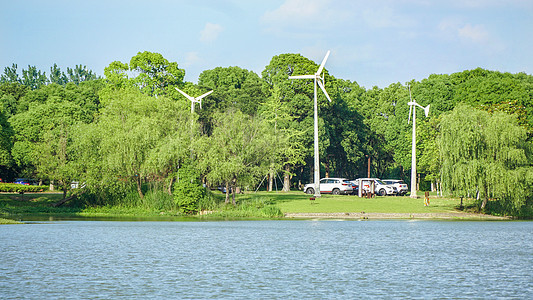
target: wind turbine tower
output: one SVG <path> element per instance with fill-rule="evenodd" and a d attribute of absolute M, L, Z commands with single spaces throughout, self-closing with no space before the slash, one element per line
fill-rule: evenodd
<path fill-rule="evenodd" d="M 411 118 L 412 113 L 413 126 L 412 133 L 412 156 L 411 179 L 411 187 L 410 198 L 417 198 L 417 191 L 416 180 L 417 176 L 416 165 L 416 107 L 422 108 L 425 112 L 425 116 L 428 117 L 430 105 L 426 107 L 419 105 L 416 101 L 412 99 L 410 87 L 409 85 L 409 90 L 410 100 L 411 100 L 408 104 L 410 108 L 409 115 L 408 124 Z"/>
<path fill-rule="evenodd" d="M 330 53 L 330 51 L 328 50 L 320 66 L 315 74 L 305 75 L 301 75 L 289 76 L 289 79 L 314 79 L 314 187 L 314 197 L 320 197 L 320 171 L 319 156 L 318 133 L 318 116 L 317 93 L 317 83 L 327 98 L 331 103 L 331 99 L 325 88 L 324 74 L 321 75 L 322 71 Z"/>

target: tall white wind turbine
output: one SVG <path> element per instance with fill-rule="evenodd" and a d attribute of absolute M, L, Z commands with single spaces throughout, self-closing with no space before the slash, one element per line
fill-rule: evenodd
<path fill-rule="evenodd" d="M 408 123 L 409 123 L 411 118 L 412 113 L 413 126 L 412 133 L 412 156 L 411 179 L 411 189 L 410 198 L 417 198 L 416 177 L 417 177 L 416 164 L 416 106 L 423 109 L 426 117 L 428 117 L 430 105 L 426 107 L 419 105 L 416 101 L 412 99 L 410 87 L 409 85 L 410 102 L 408 102 L 409 107 L 410 107 Z"/>
<path fill-rule="evenodd" d="M 317 93 L 317 83 L 325 95 L 327 99 L 331 102 L 332 101 L 330 97 L 325 88 L 324 75 L 321 76 L 325 64 L 330 53 L 330 51 L 328 50 L 320 66 L 315 74 L 307 75 L 301 75 L 289 76 L 289 79 L 314 79 L 314 187 L 315 185 L 314 192 L 315 190 L 314 197 L 320 197 L 320 173 L 319 156 L 318 133 L 318 116 Z"/>
<path fill-rule="evenodd" d="M 199 103 L 201 109 L 201 99 L 207 96 L 213 92 L 213 90 L 209 91 L 202 95 L 197 97 L 194 97 L 190 96 L 176 87 L 175 89 L 188 99 L 191 101 L 191 113 L 194 113 L 194 107 L 195 103 Z"/>

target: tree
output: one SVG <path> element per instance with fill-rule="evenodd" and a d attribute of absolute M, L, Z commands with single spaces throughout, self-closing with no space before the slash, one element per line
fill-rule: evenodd
<path fill-rule="evenodd" d="M 6 67 L 4 68 L 4 72 L 5 73 L 0 76 L 0 83 L 4 84 L 5 83 L 22 83 L 22 82 L 17 72 L 17 64 L 12 64 L 12 67 Z"/>
<path fill-rule="evenodd" d="M 205 104 L 206 109 L 211 109 L 224 111 L 232 108 L 236 108 L 249 115 L 255 115 L 257 111 L 259 103 L 265 99 L 261 90 L 261 80 L 259 76 L 253 72 L 237 67 L 218 67 L 214 69 L 203 71 L 199 77 L 199 86 L 212 89 L 216 92 L 208 99 L 206 99 Z"/>
<path fill-rule="evenodd" d="M 272 191 L 272 187 L 276 172 L 282 170 L 284 171 L 283 191 L 289 191 L 290 187 L 291 167 L 298 164 L 304 163 L 303 158 L 304 146 L 300 142 L 300 136 L 304 133 L 299 130 L 290 126 L 294 118 L 289 114 L 286 102 L 282 102 L 282 95 L 279 87 L 274 87 L 272 95 L 261 105 L 259 114 L 268 124 L 272 135 L 270 141 L 272 152 L 269 156 L 270 162 L 269 172 L 268 191 Z"/>
<path fill-rule="evenodd" d="M 72 126 L 82 123 L 92 123 L 98 110 L 99 99 L 97 95 L 100 87 L 93 81 L 78 86 L 70 82 L 64 87 L 57 84 L 51 84 L 34 91 L 30 91 L 20 98 L 16 109 L 17 113 L 11 116 L 9 120 L 14 131 L 14 142 L 11 152 L 16 165 L 23 174 L 29 176 L 39 175 L 41 179 L 59 180 L 59 178 L 53 178 L 57 175 L 48 164 L 54 165 L 57 161 L 50 159 L 42 159 L 43 155 L 49 158 L 59 159 L 58 144 L 62 138 L 69 143 L 72 136 L 71 131 Z M 63 181 L 65 187 L 69 182 Z"/>
<path fill-rule="evenodd" d="M 57 65 L 58 64 L 54 64 L 50 69 L 49 81 L 50 83 L 54 83 L 65 86 L 68 81 L 68 79 L 66 75 L 60 69 Z"/>
<path fill-rule="evenodd" d="M 29 66 L 28 64 L 28 68 L 27 70 L 23 69 L 22 71 L 23 75 L 22 78 L 22 84 L 29 87 L 31 90 L 35 90 L 46 84 L 48 81 L 47 76 L 46 78 L 45 72 L 42 72 L 39 70 L 34 66 Z"/>
<path fill-rule="evenodd" d="M 0 108 L 7 117 L 17 114 L 17 108 L 21 98 L 28 92 L 28 88 L 20 83 L 4 83 L 0 85 Z"/>
<path fill-rule="evenodd" d="M 211 136 L 203 136 L 197 151 L 199 167 L 206 176 L 206 180 L 211 184 L 223 184 L 226 188 L 226 203 L 229 203 L 229 192 L 233 190 L 233 205 L 235 205 L 235 196 L 236 188 L 254 184 L 261 175 L 265 174 L 268 169 L 269 161 L 268 156 L 271 152 L 269 140 L 270 136 L 264 122 L 258 118 L 254 118 L 244 114 L 239 110 L 233 109 L 223 113 L 215 113 L 215 126 Z"/>
<path fill-rule="evenodd" d="M 79 140 L 83 164 L 81 168 L 86 175 L 84 179 L 89 187 L 96 195 L 108 193 L 124 196 L 133 188 L 141 199 L 144 198 L 143 184 L 150 182 L 165 181 L 168 177 L 175 176 L 184 156 L 190 155 L 190 113 L 175 101 L 165 97 L 153 98 L 143 94 L 137 89 L 130 88 L 104 95 L 110 99 L 103 99 L 106 105 L 101 111 L 97 120 L 85 129 L 84 138 Z M 172 185 L 172 182 L 167 182 L 167 187 Z M 183 130 L 182 126 L 186 126 L 187 130 Z"/>
<path fill-rule="evenodd" d="M 67 68 L 68 79 L 69 81 L 74 83 L 74 84 L 78 85 L 82 82 L 86 81 L 95 80 L 98 78 L 95 73 L 94 73 L 85 66 L 80 65 L 76 65 L 74 69 Z"/>
<path fill-rule="evenodd" d="M 178 86 L 182 84 L 185 73 L 184 69 L 179 69 L 177 62 L 170 62 L 160 54 L 147 51 L 140 53 L 131 58 L 129 66 L 131 71 L 138 73 L 136 77 L 132 79 L 133 83 L 144 93 L 151 96 L 164 95 L 168 94 L 168 87 L 174 86 Z"/>
<path fill-rule="evenodd" d="M 2 110 L 0 108 L 0 177 L 5 179 L 8 171 L 13 165 L 13 160 L 11 155 L 11 151 L 13 146 L 13 138 L 14 132 L 11 126 Z"/>
<path fill-rule="evenodd" d="M 301 162 L 291 166 L 291 164 L 285 164 L 285 174 L 291 174 L 293 169 L 300 169 L 299 176 L 300 182 L 304 176 L 303 166 L 308 165 L 313 166 L 313 110 L 314 87 L 312 81 L 304 80 L 289 80 L 287 76 L 301 74 L 310 74 L 316 72 L 318 65 L 312 61 L 298 54 L 283 54 L 273 57 L 262 73 L 263 84 L 262 88 L 265 95 L 269 97 L 276 92 L 275 97 L 279 98 L 283 109 L 293 121 L 283 124 L 279 124 L 279 129 L 285 129 L 295 132 L 300 132 L 293 138 L 292 143 L 296 144 L 302 150 L 300 160 Z M 321 158 L 325 156 L 325 149 L 329 146 L 329 142 L 321 112 L 319 114 L 319 146 Z M 318 100 L 319 111 L 330 104 L 323 94 L 319 94 Z M 326 71 L 326 83 L 328 83 L 330 78 Z M 313 173 L 310 171 L 307 173 L 310 179 Z"/>
<path fill-rule="evenodd" d="M 157 96 L 164 95 L 176 97 L 178 94 L 173 87 L 182 86 L 185 74 L 185 70 L 178 68 L 177 62 L 170 62 L 160 54 L 147 51 L 143 51 L 132 57 L 129 64 L 118 61 L 114 61 L 105 69 L 104 73 L 109 86 L 112 90 L 119 89 L 123 89 L 128 87 L 135 86 L 145 94 L 151 96 Z"/>
<path fill-rule="evenodd" d="M 441 123 L 441 134 L 439 138 L 439 149 L 442 161 L 442 167 L 441 174 L 443 186 L 447 191 L 459 196 L 477 196 L 481 201 L 480 209 L 484 209 L 489 199 L 495 199 L 514 211 L 521 209 L 532 196 L 533 172 L 531 165 L 531 144 L 526 141 L 526 131 L 517 125 L 515 118 L 500 112 L 492 114 L 461 104 L 451 112 L 443 116 Z"/>

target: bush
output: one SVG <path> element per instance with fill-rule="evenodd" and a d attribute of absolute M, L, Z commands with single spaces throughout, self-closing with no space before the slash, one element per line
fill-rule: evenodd
<path fill-rule="evenodd" d="M 9 183 L 0 183 L 0 192 L 40 192 L 47 191 L 49 188 L 46 186 L 25 185 Z"/>
<path fill-rule="evenodd" d="M 192 168 L 183 168 L 178 171 L 180 180 L 174 183 L 173 187 L 173 191 L 174 199 L 179 211 L 183 213 L 189 214 L 193 214 L 199 211 L 199 205 L 206 197 L 206 188 L 202 186 L 198 178 L 197 171 Z"/>

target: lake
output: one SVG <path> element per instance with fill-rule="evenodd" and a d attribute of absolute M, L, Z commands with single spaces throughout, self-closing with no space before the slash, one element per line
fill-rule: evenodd
<path fill-rule="evenodd" d="M 328 220 L 284 220 L 278 221 L 144 222 L 82 221 L 56 221 L 0 226 L 0 299 L 170 299 L 214 299 L 286 298 L 309 299 L 404 298 L 533 299 L 533 222 L 416 221 L 405 220 L 338 221 Z"/>

